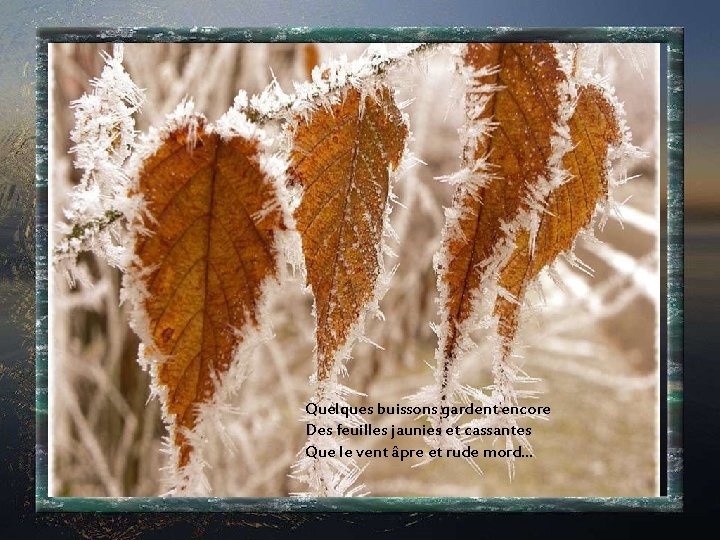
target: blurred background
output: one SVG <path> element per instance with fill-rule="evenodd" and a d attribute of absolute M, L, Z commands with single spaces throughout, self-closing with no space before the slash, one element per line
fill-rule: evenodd
<path fill-rule="evenodd" d="M 504 460 L 483 460 L 484 477 L 475 476 L 462 460 L 442 460 L 411 470 L 412 462 L 374 460 L 361 478 L 373 496 L 648 496 L 658 494 L 658 390 L 659 210 L 657 45 L 639 45 L 602 46 L 600 71 L 609 77 L 626 109 L 634 143 L 648 152 L 648 157 L 631 165 L 629 175 L 641 175 L 616 191 L 616 201 L 629 199 L 622 209 L 623 226 L 613 219 L 597 234 L 603 245 L 580 245 L 577 255 L 596 271 L 592 279 L 561 262 L 556 267 L 566 286 L 560 288 L 550 279 L 541 280 L 546 305 L 534 310 L 518 336 L 524 348 L 521 364 L 529 375 L 539 378 L 540 402 L 553 408 L 548 422 L 529 421 L 536 458 L 517 461 L 515 480 L 509 481 Z M 125 309 L 118 306 L 120 274 L 88 254 L 82 257 L 95 282 L 93 288 L 71 287 L 58 275 L 51 317 L 55 339 L 50 363 L 53 371 L 51 496 L 153 496 L 163 492 L 161 439 L 165 434 L 157 401 L 148 401 L 149 376 L 137 365 L 137 338 L 127 326 Z M 394 404 L 429 383 L 436 339 L 428 323 L 437 321 L 436 288 L 431 258 L 439 246 L 444 206 L 450 205 L 451 187 L 434 179 L 459 169 L 462 88 L 448 52 L 439 52 L 416 68 L 397 73 L 398 100 L 415 99 L 408 107 L 413 153 L 424 162 L 400 174 L 394 190 L 404 206 L 395 206 L 391 219 L 400 239 L 388 267 L 400 264 L 381 306 L 387 321 L 367 321 L 366 336 L 385 350 L 363 343 L 356 344 L 345 384 L 368 395 L 356 402 Z M 303 488 L 287 476 L 306 435 L 300 413 L 310 394 L 313 338 L 312 300 L 298 281 L 283 284 L 272 307 L 276 338 L 261 347 L 252 360 L 252 372 L 233 404 L 241 412 L 222 419 L 233 449 L 229 452 L 222 433 L 208 443 L 204 455 L 212 467 L 206 470 L 215 496 L 283 496 Z M 274 74 L 286 92 L 292 92 L 292 81 L 306 79 L 309 65 L 344 54 L 352 59 L 363 52 L 365 44 L 127 44 L 124 65 L 138 86 L 146 90 L 146 103 L 136 122 L 139 130 L 160 125 L 183 97 L 190 96 L 212 122 L 228 109 L 239 88 L 255 94 L 267 85 Z M 74 122 L 69 103 L 88 90 L 88 81 L 102 71 L 101 50 L 112 52 L 108 44 L 53 44 L 52 51 L 53 102 L 50 203 L 59 217 L 80 174 L 73 169 L 68 135 Z M 478 349 L 462 365 L 463 382 L 479 387 L 491 384 L 489 350 L 481 333 L 477 334 Z M 407 425 L 407 417 L 365 418 L 375 425 Z M 382 437 L 349 441 L 351 447 L 388 444 Z M 408 446 L 423 447 L 421 439 L 407 438 Z"/>

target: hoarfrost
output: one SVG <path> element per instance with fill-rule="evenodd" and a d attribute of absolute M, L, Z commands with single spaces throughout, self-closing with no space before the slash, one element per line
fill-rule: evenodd
<path fill-rule="evenodd" d="M 128 178 L 123 168 L 134 147 L 135 137 L 135 122 L 133 116 L 140 108 L 144 98 L 143 93 L 133 82 L 123 68 L 123 44 L 114 44 L 112 56 L 103 53 L 105 65 L 99 78 L 90 81 L 92 91 L 71 103 L 75 116 L 75 125 L 69 136 L 74 145 L 70 151 L 75 154 L 74 166 L 83 172 L 80 181 L 71 194 L 69 207 L 65 211 L 66 222 L 58 227 L 64 238 L 54 246 L 54 264 L 59 265 L 72 277 L 76 270 L 76 256 L 83 251 L 94 251 L 113 266 L 122 268 L 128 263 L 128 252 L 124 240 L 126 236 L 123 219 L 136 211 L 134 201 L 126 197 Z"/>

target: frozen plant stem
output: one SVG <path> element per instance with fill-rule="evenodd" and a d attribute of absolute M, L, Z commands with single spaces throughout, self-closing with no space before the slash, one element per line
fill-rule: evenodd
<path fill-rule="evenodd" d="M 275 81 L 262 93 L 279 99 L 271 99 L 270 103 L 263 103 L 256 95 L 242 110 L 249 120 L 261 125 L 276 120 L 285 120 L 303 110 L 308 105 L 317 106 L 326 100 L 329 95 L 339 93 L 352 87 L 357 87 L 369 80 L 382 78 L 394 69 L 406 65 L 407 61 L 416 58 L 439 47 L 440 43 L 423 43 L 395 54 L 378 55 L 366 52 L 367 57 L 362 57 L 347 69 L 333 73 L 341 64 L 337 62 L 317 67 L 313 73 L 313 82 L 296 85 L 298 92 L 294 95 L 281 95 Z"/>
<path fill-rule="evenodd" d="M 135 123 L 133 116 L 140 108 L 144 99 L 142 91 L 137 87 L 123 68 L 123 44 L 115 44 L 112 56 L 104 54 L 105 66 L 100 77 L 91 81 L 92 92 L 85 94 L 71 104 L 75 112 L 75 125 L 70 136 L 75 145 L 71 150 L 75 155 L 75 167 L 83 172 L 79 185 L 75 187 L 71 195 L 71 206 L 65 213 L 68 222 L 61 225 L 59 230 L 65 235 L 54 248 L 54 260 L 68 265 L 68 270 L 73 273 L 76 256 L 82 251 L 97 251 L 111 266 L 122 267 L 126 264 L 128 252 L 123 243 L 125 237 L 123 229 L 127 222 L 127 216 L 134 212 L 136 201 L 127 196 L 128 179 L 123 166 L 134 151 Z"/>

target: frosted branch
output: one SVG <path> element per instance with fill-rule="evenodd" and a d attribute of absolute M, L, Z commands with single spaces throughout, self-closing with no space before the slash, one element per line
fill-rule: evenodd
<path fill-rule="evenodd" d="M 364 90 L 377 87 L 392 70 L 403 66 L 438 47 L 439 43 L 424 43 L 420 44 L 405 44 L 396 51 L 390 52 L 384 44 L 373 44 L 355 61 L 349 62 L 343 57 L 314 68 L 312 74 L 312 82 L 294 83 L 295 94 L 285 94 L 275 80 L 260 94 L 251 98 L 241 109 L 252 122 L 261 124 L 276 120 L 284 120 L 297 116 L 305 117 L 314 110 L 320 107 L 327 107 L 338 100 L 343 91 L 353 88 Z"/>
<path fill-rule="evenodd" d="M 65 235 L 54 248 L 57 262 L 67 263 L 72 274 L 75 258 L 82 251 L 94 250 L 114 266 L 122 266 L 124 259 L 123 236 L 120 230 L 124 222 L 123 218 L 132 210 L 134 202 L 127 195 L 128 179 L 122 168 L 132 151 L 135 139 L 135 122 L 133 116 L 141 107 L 143 100 L 143 93 L 133 82 L 122 66 L 123 49 L 122 44 L 115 44 L 112 56 L 103 53 L 105 64 L 100 77 L 90 82 L 92 90 L 70 104 L 75 114 L 75 125 L 70 135 L 72 142 L 76 144 L 70 149 L 75 156 L 74 166 L 83 172 L 80 182 L 72 191 L 70 208 L 65 211 L 66 223 L 60 225 L 60 232 Z"/>

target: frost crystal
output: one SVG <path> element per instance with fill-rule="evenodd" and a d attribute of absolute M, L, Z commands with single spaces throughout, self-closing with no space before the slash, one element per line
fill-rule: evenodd
<path fill-rule="evenodd" d="M 344 497 L 364 495 L 365 486 L 356 483 L 364 468 L 359 467 L 352 458 L 338 457 L 312 457 L 316 451 L 320 455 L 327 456 L 329 451 L 334 451 L 335 456 L 339 456 L 340 446 L 346 441 L 343 437 L 332 435 L 321 435 L 317 433 L 325 429 L 332 429 L 332 433 L 336 433 L 337 426 L 341 423 L 349 427 L 358 427 L 366 422 L 358 415 L 347 416 L 339 414 L 305 415 L 300 420 L 304 422 L 311 422 L 318 428 L 317 432 L 309 437 L 304 447 L 298 454 L 298 459 L 294 465 L 291 476 L 309 486 L 310 491 L 293 494 L 304 498 L 321 496 Z M 337 406 L 338 410 L 345 407 L 350 408 L 344 396 L 358 393 L 332 380 L 327 380 L 318 384 L 313 402 L 322 408 Z"/>
<path fill-rule="evenodd" d="M 92 91 L 70 104 L 75 112 L 75 125 L 70 137 L 75 145 L 70 151 L 75 154 L 74 166 L 83 171 L 79 185 L 72 190 L 70 207 L 64 212 L 67 222 L 58 226 L 64 237 L 55 247 L 55 263 L 65 265 L 72 276 L 77 254 L 82 251 L 91 250 L 102 256 L 113 266 L 123 268 L 128 262 L 123 219 L 135 212 L 135 202 L 127 197 L 128 178 L 124 171 L 124 166 L 133 149 L 135 138 L 135 124 L 133 116 L 140 108 L 143 101 L 143 93 L 133 82 L 122 66 L 122 44 L 115 44 L 112 56 L 104 54 L 105 66 L 99 78 L 90 81 Z"/>

